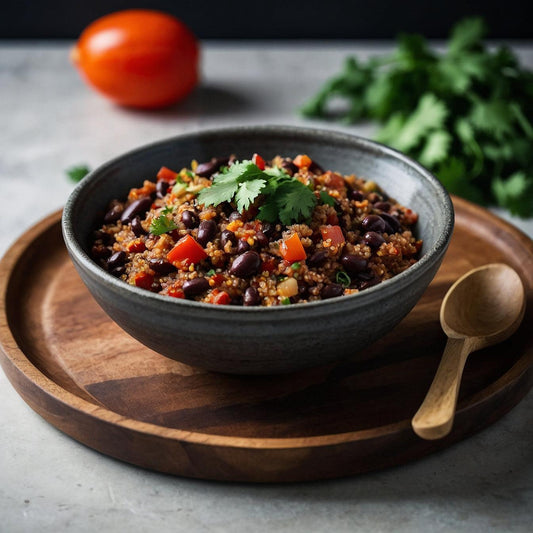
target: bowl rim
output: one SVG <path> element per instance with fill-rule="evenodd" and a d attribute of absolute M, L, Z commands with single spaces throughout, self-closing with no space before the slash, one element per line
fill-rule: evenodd
<path fill-rule="evenodd" d="M 250 316 L 272 313 L 288 315 L 307 310 L 308 312 L 338 308 L 342 312 L 346 306 L 365 305 L 368 300 L 376 300 L 381 296 L 387 298 L 403 290 L 431 268 L 435 259 L 442 258 L 449 244 L 454 226 L 454 210 L 451 197 L 438 179 L 422 165 L 403 153 L 383 144 L 358 135 L 334 130 L 273 124 L 271 125 L 251 125 L 211 128 L 184 133 L 154 141 L 127 151 L 105 162 L 93 170 L 79 182 L 70 194 L 64 206 L 61 221 L 63 238 L 69 252 L 91 277 L 100 280 L 116 293 L 125 293 L 134 298 L 142 298 L 159 306 L 171 306 L 194 312 L 199 310 L 203 313 L 232 313 Z M 253 134 L 307 137 L 314 140 L 327 137 L 327 141 L 334 144 L 356 144 L 366 152 L 372 152 L 379 156 L 399 161 L 425 179 L 441 200 L 445 217 L 443 229 L 433 245 L 416 263 L 394 277 L 358 293 L 305 303 L 283 306 L 254 306 L 216 305 L 192 300 L 171 298 L 133 286 L 111 275 L 99 266 L 85 251 L 75 236 L 73 217 L 75 205 L 91 187 L 97 183 L 99 177 L 122 160 L 141 156 L 145 153 L 169 144 L 185 141 L 223 135 L 227 136 L 244 134 L 248 136 Z"/>

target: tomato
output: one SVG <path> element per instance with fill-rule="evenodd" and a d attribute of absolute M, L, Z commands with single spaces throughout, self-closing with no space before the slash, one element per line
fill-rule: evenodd
<path fill-rule="evenodd" d="M 331 245 L 339 245 L 345 242 L 345 238 L 342 231 L 341 227 L 337 225 L 328 225 L 320 227 L 320 231 L 322 235 L 323 240 L 331 240 Z"/>
<path fill-rule="evenodd" d="M 88 84 L 118 104 L 138 108 L 158 108 L 167 106 L 187 96 L 198 83 L 199 48 L 195 36 L 180 20 L 171 15 L 152 10 L 132 9 L 106 15 L 90 24 L 82 33 L 71 54 L 71 58 Z"/>

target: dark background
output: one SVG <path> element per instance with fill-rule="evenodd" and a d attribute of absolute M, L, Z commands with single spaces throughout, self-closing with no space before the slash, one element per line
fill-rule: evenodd
<path fill-rule="evenodd" d="M 533 37 L 533 26 L 530 15 L 532 0 L 479 0 L 469 1 L 451 0 L 444 2 L 406 0 L 402 1 L 358 0 L 272 0 L 263 2 L 211 0 L 155 0 L 135 3 L 123 0 L 94 0 L 90 1 L 70 0 L 18 0 L 7 2 L 3 0 L 0 21 L 0 38 L 75 38 L 90 22 L 103 15 L 117 10 L 135 7 L 149 7 L 169 12 L 181 18 L 200 39 L 271 39 L 275 38 L 292 39 L 370 39 L 393 38 L 400 32 L 422 33 L 430 38 L 445 39 L 451 25 L 464 16 L 481 15 L 486 19 L 490 30 L 488 37 L 496 39 L 525 39 Z"/>

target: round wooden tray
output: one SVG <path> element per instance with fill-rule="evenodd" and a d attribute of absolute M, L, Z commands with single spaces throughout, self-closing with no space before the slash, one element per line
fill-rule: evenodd
<path fill-rule="evenodd" d="M 1 363 L 14 388 L 35 411 L 68 435 L 101 452 L 130 463 L 168 473 L 207 479 L 264 482 L 302 481 L 350 475 L 407 462 L 447 446 L 493 423 L 520 401 L 533 385 L 533 341 L 530 330 L 533 323 L 533 242 L 521 232 L 481 208 L 456 198 L 456 229 L 444 263 L 420 302 L 397 328 L 370 348 L 367 361 L 343 362 L 284 376 L 241 377 L 209 373 L 169 360 L 139 344 L 111 321 L 93 300 L 75 272 L 63 244 L 60 228 L 60 213 L 54 213 L 23 235 L 0 262 L 0 323 Z M 439 305 L 446 291 L 459 276 L 475 266 L 498 261 L 508 263 L 519 272 L 527 289 L 528 305 L 523 325 L 507 342 L 471 355 L 465 370 L 453 433 L 439 441 L 425 441 L 416 436 L 409 425 L 431 382 L 446 340 L 438 322 Z"/>

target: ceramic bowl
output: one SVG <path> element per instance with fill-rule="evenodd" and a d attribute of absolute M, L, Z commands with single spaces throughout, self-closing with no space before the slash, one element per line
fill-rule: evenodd
<path fill-rule="evenodd" d="M 332 131 L 280 126 L 246 126 L 206 131 L 179 136 L 151 144 L 120 156 L 99 167 L 84 178 L 71 194 L 64 209 L 62 227 L 67 249 L 81 278 L 96 300 L 110 317 L 127 332 L 147 346 L 163 355 L 190 365 L 224 373 L 253 374 L 283 373 L 323 364 L 346 357 L 365 358 L 365 348 L 388 332 L 412 309 L 435 275 L 447 248 L 452 232 L 454 220 L 453 207 L 449 196 L 436 178 L 424 168 L 404 155 L 384 146 L 359 137 Z M 125 198 L 130 188 L 155 175 L 160 167 L 181 168 L 189 165 L 192 159 L 202 161 L 232 153 L 242 160 L 255 152 L 269 158 L 277 154 L 288 155 L 307 153 L 324 168 L 376 181 L 389 195 L 420 214 L 415 233 L 423 240 L 420 259 L 415 265 L 393 278 L 359 293 L 306 304 L 265 308 L 255 307 L 220 306 L 166 297 L 131 286 L 107 273 L 90 258 L 88 252 L 91 233 L 100 224 L 96 214 L 101 214 L 112 198 Z"/>

